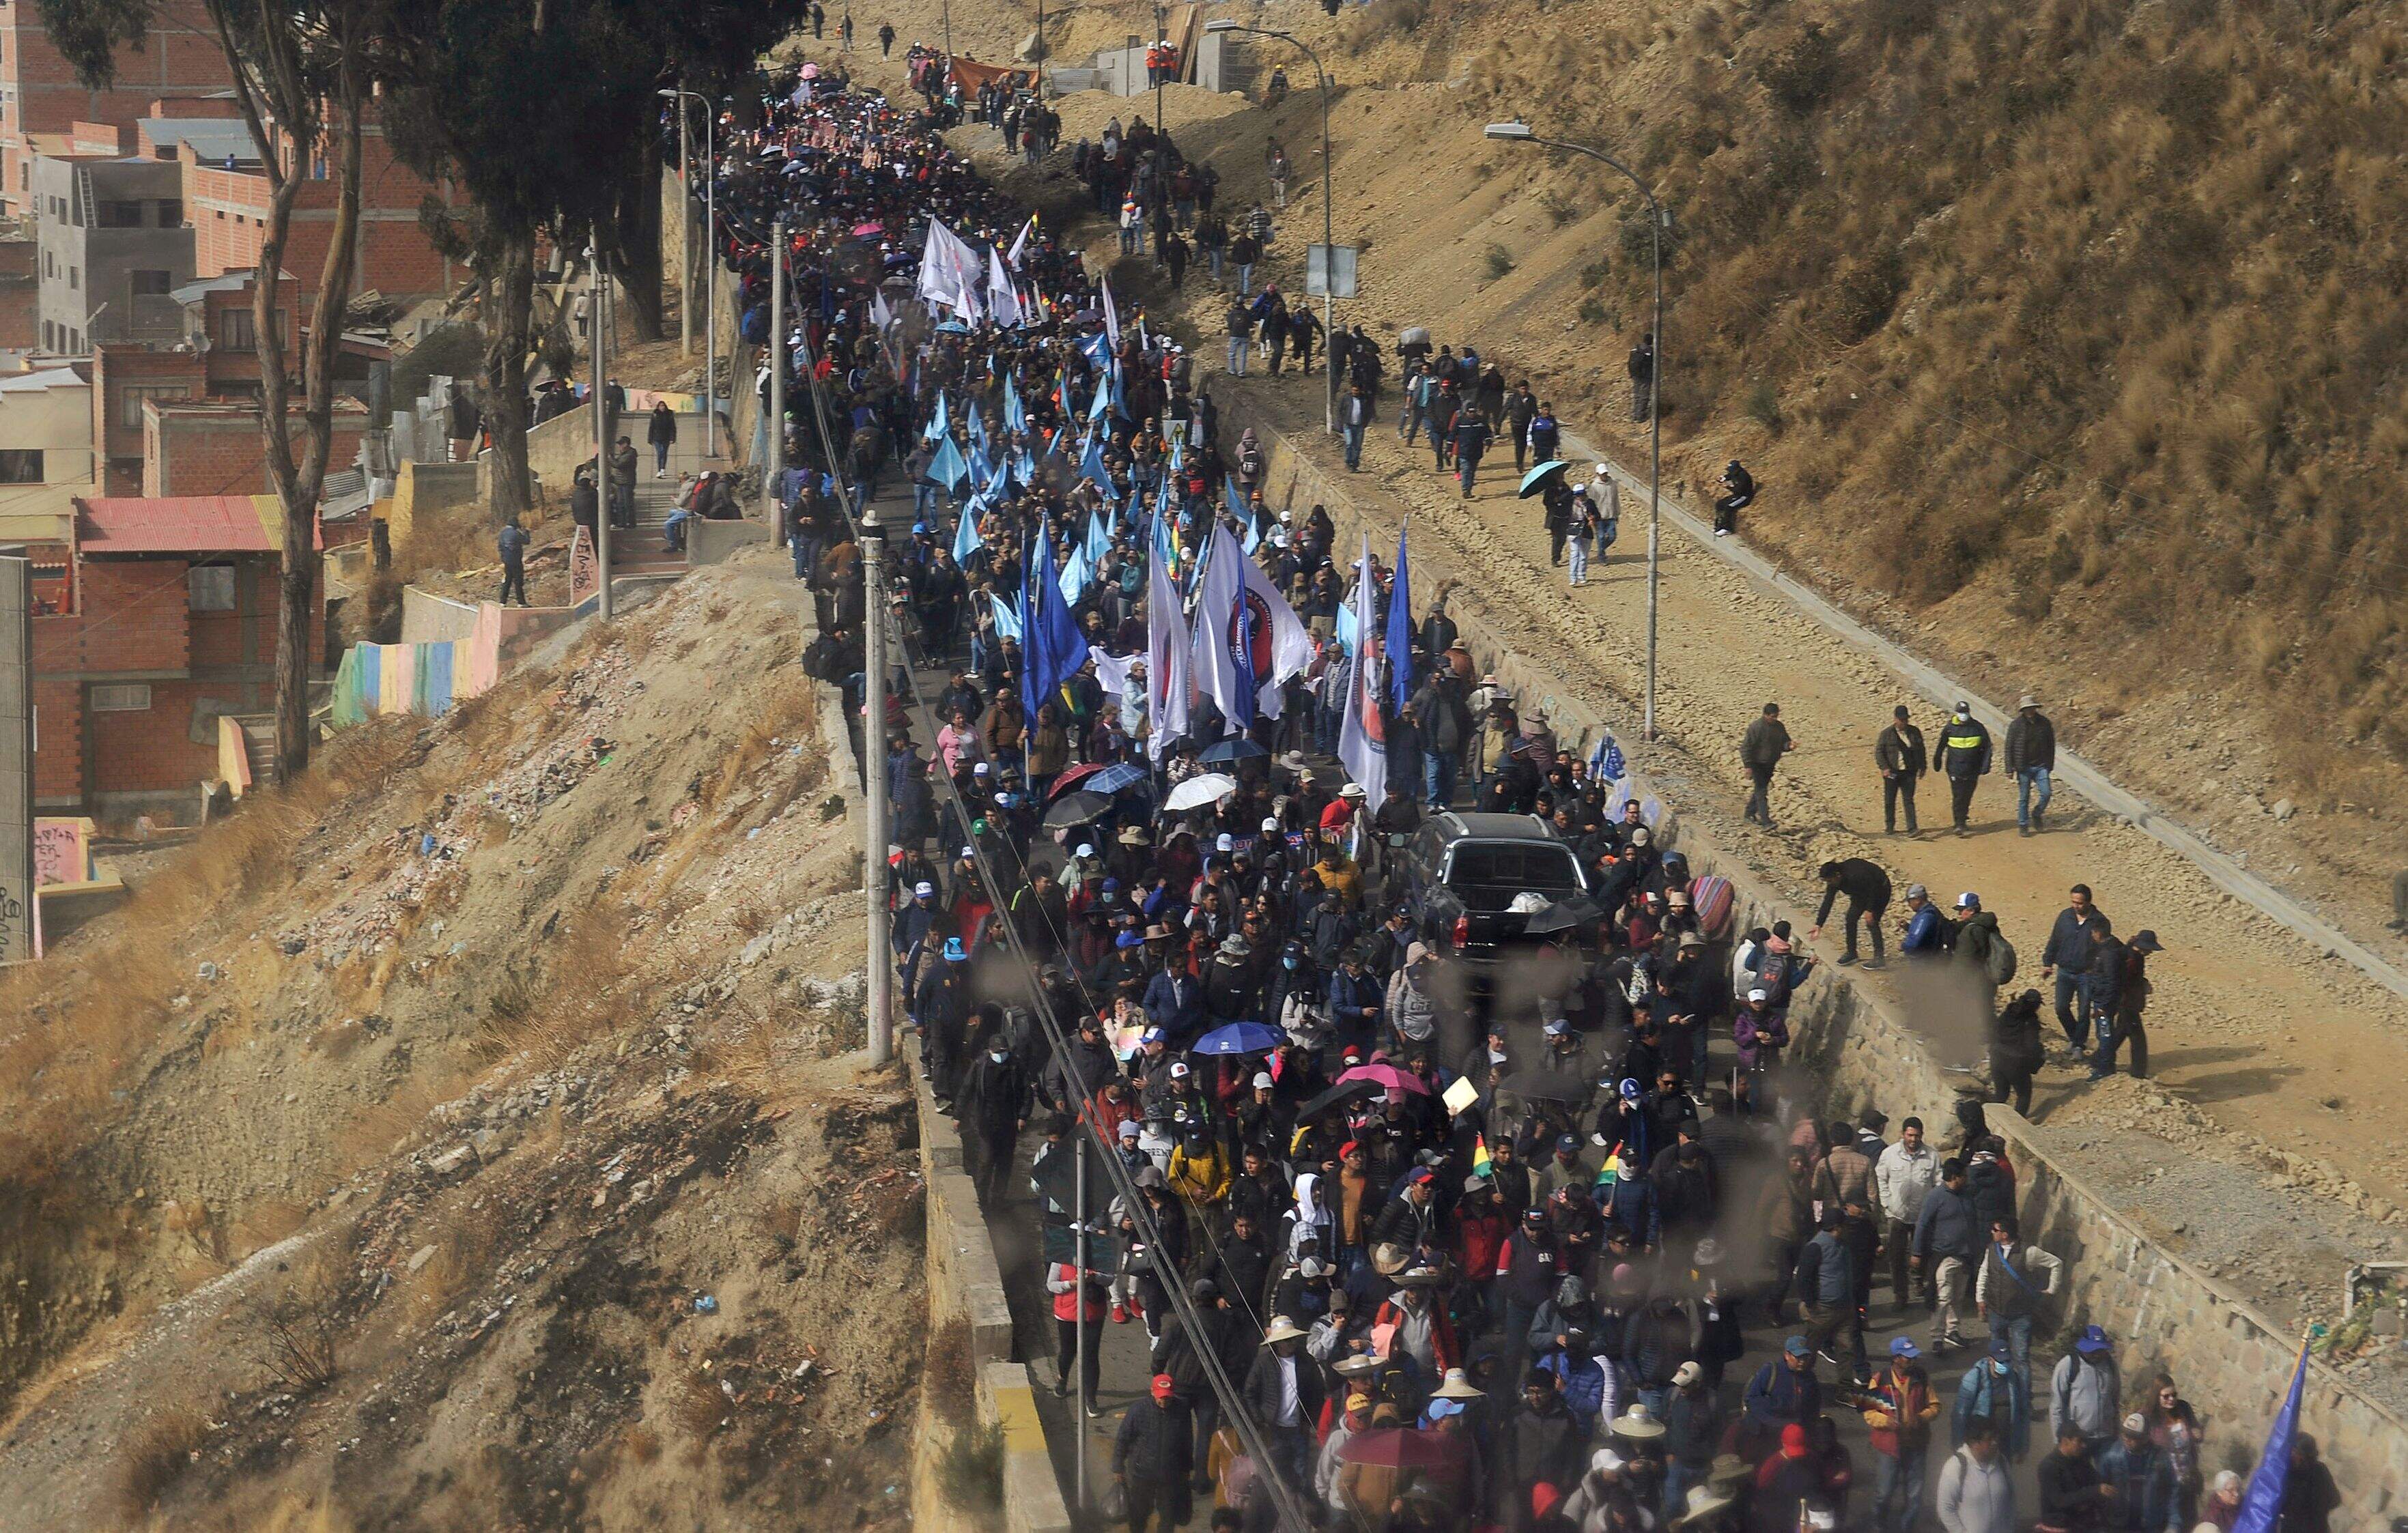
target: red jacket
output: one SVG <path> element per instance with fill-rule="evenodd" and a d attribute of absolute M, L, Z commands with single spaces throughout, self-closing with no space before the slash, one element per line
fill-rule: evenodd
<path fill-rule="evenodd" d="M 1433 1341 L 1440 1371 L 1462 1366 L 1461 1351 L 1445 1308 L 1433 1306 Z M 1399 1324 L 1403 1318 L 1401 1307 L 1392 1298 L 1383 1302 L 1375 1313 L 1372 1326 L 1376 1334 L 1382 1327 Z"/>
<path fill-rule="evenodd" d="M 1459 1213 L 1455 1255 L 1458 1268 L 1468 1281 L 1482 1284 L 1496 1274 L 1500 1250 L 1513 1228 L 1513 1219 L 1500 1209 L 1492 1208 L 1487 1214 Z"/>
<path fill-rule="evenodd" d="M 1062 1262 L 1051 1266 L 1047 1286 L 1053 1297 L 1053 1310 L 1056 1320 L 1070 1321 L 1082 1318 L 1077 1311 L 1080 1299 L 1073 1263 Z M 1101 1323 L 1106 1313 L 1102 1284 L 1098 1283 L 1096 1268 L 1090 1267 L 1087 1273 L 1085 1320 L 1091 1323 Z"/>

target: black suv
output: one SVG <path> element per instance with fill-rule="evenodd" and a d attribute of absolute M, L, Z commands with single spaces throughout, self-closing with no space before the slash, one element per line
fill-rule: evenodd
<path fill-rule="evenodd" d="M 1410 838 L 1403 858 L 1403 875 L 1421 912 L 1422 938 L 1436 953 L 1481 962 L 1497 959 L 1500 946 L 1522 938 L 1531 911 L 1511 909 L 1523 895 L 1535 895 L 1541 905 L 1584 895 L 1588 889 L 1576 854 L 1546 821 L 1533 815 L 1447 811 L 1428 817 Z"/>

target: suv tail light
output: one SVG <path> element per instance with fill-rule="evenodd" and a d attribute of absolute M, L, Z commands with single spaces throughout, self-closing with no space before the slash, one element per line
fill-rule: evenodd
<path fill-rule="evenodd" d="M 1452 942 L 1458 947 L 1468 943 L 1470 936 L 1470 924 L 1468 914 L 1459 914 L 1455 920 L 1452 929 Z"/>

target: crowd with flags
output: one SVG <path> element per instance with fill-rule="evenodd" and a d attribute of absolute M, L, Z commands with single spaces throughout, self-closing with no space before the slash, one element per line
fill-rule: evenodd
<path fill-rule="evenodd" d="M 1921 1526 L 1928 1509 L 1952 1532 L 2183 1533 L 2193 1518 L 2298 1533 L 2294 1439 L 2242 1500 L 2202 1482 L 2200 1425 L 2175 1394 L 2131 1415 L 2086 1333 L 2051 1376 L 2030 1354 L 2058 1315 L 2057 1260 L 2018 1237 L 2014 1167 L 1970 1095 L 1954 1125 L 1819 1122 L 1778 1083 L 1784 1009 L 1811 968 L 1785 924 L 1742 929 L 1728 887 L 1662 846 L 1612 737 L 1567 742 L 1470 653 L 1438 591 L 1417 609 L 1408 528 L 1345 546 L 1324 507 L 1273 507 L 1262 443 L 1227 433 L 1186 351 L 1043 222 L 1010 207 L 935 130 L 939 116 L 829 78 L 777 80 L 755 117 L 724 119 L 721 244 L 749 313 L 767 303 L 769 227 L 785 221 L 792 312 L 761 321 L 785 333 L 790 415 L 764 433 L 781 457 L 781 534 L 816 602 L 811 671 L 858 699 L 867 602 L 886 606 L 907 647 L 884 717 L 860 721 L 865 774 L 892 802 L 893 958 L 933 1093 L 958 1120 L 982 1199 L 1005 1211 L 1031 1133 L 1057 1388 L 1100 1416 L 1105 1327 L 1142 1325 L 1147 1363 L 1111 1438 L 1118 1513 L 1133 1530 L 1184 1526 L 1209 1496 L 1213 1526 L 1270 1528 L 1293 1504 L 1332 1527 L 1604 1532 Z M 1585 896 L 1559 902 L 1504 979 L 1445 957 L 1412 849 L 1432 814 L 1533 815 L 1579 859 Z M 1073 1191 L 1071 1141 L 1090 1133 L 1127 1175 L 1092 1198 Z M 858 519 L 873 505 L 894 530 L 884 590 L 864 590 Z M 1866 1343 L 1878 1317 L 1893 1331 L 1877 1363 Z M 1770 1326 L 1769 1354 L 1751 1357 L 1746 1328 Z M 1893 1314 L 1873 1308 L 1885 1257 Z"/>

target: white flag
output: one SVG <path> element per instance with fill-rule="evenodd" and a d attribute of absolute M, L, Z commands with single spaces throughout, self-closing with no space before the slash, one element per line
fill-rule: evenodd
<path fill-rule="evenodd" d="M 1036 230 L 1038 218 L 1032 213 L 1027 222 L 1012 243 L 1006 257 L 1007 265 L 1014 271 L 1021 269 L 1023 255 Z"/>
<path fill-rule="evenodd" d="M 1339 758 L 1350 776 L 1364 788 L 1366 804 L 1375 809 L 1383 799 L 1386 773 L 1384 722 L 1380 707 L 1377 652 L 1381 645 L 1380 632 L 1375 625 L 1375 582 L 1371 577 L 1369 542 L 1366 534 L 1356 570 L 1356 586 L 1354 600 L 1354 628 L 1357 638 L 1340 737 Z"/>
<path fill-rule="evenodd" d="M 1178 587 L 1159 559 L 1149 558 L 1148 621 L 1149 755 L 1158 763 L 1168 741 L 1185 735 L 1189 727 L 1191 689 L 1190 638 Z"/>
<path fill-rule="evenodd" d="M 932 301 L 932 307 L 953 308 L 959 289 L 958 270 L 948 243 L 950 233 L 940 221 L 931 219 L 920 268 L 918 291 L 922 296 Z"/>
<path fill-rule="evenodd" d="M 988 254 L 989 265 L 987 276 L 987 305 L 992 319 L 998 326 L 1016 327 L 1024 322 L 1018 293 L 1006 271 L 1000 254 L 990 247 Z"/>
<path fill-rule="evenodd" d="M 1246 556 L 1225 524 L 1216 523 L 1198 593 L 1193 650 L 1198 686 L 1240 731 L 1257 717 L 1279 718 L 1283 708 L 1283 686 L 1310 664 L 1313 653 L 1310 634 L 1266 574 Z M 1252 681 L 1251 697 L 1243 689 Z"/>
<path fill-rule="evenodd" d="M 1120 346 L 1120 327 L 1115 306 L 1110 287 L 1108 276 L 1099 276 L 1098 282 L 1100 304 L 1107 337 L 1116 355 Z"/>

